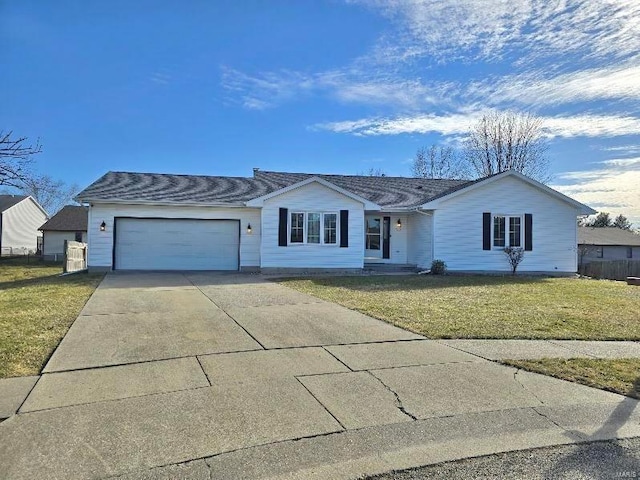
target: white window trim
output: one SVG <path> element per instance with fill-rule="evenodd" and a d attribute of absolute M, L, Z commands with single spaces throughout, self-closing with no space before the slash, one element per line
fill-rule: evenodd
<path fill-rule="evenodd" d="M 510 247 L 510 218 L 520 218 L 520 244 L 515 248 L 524 248 L 524 214 L 512 214 L 492 213 L 491 232 L 491 240 L 492 250 L 497 250 L 501 251 L 505 249 Z M 505 246 L 495 246 L 495 217 L 504 217 L 505 221 Z"/>
<path fill-rule="evenodd" d="M 335 247 L 339 246 L 340 238 L 340 217 L 339 212 L 333 211 L 310 211 L 290 210 L 287 225 L 287 246 L 296 246 L 307 245 L 323 247 Z M 320 243 L 310 243 L 307 241 L 308 219 L 309 214 L 320 214 Z M 336 219 L 336 243 L 324 243 L 324 215 L 335 215 Z M 295 214 L 303 214 L 303 242 L 291 242 L 291 230 L 292 226 L 291 221 L 291 217 Z"/>

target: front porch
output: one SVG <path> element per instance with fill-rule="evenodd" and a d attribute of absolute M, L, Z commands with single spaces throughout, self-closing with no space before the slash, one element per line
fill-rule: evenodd
<path fill-rule="evenodd" d="M 364 269 L 382 271 L 416 271 L 418 266 L 423 267 L 430 264 L 432 259 L 431 216 L 417 213 L 395 212 L 378 212 L 366 211 L 365 215 L 364 236 Z"/>

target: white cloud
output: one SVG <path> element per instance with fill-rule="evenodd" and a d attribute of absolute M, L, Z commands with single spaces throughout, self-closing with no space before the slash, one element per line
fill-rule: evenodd
<path fill-rule="evenodd" d="M 435 132 L 444 135 L 454 135 L 466 133 L 470 125 L 482 115 L 478 113 L 472 114 L 457 113 L 445 115 L 425 114 L 392 118 L 373 118 L 348 121 L 331 122 L 315 125 L 316 128 L 332 131 L 336 133 L 346 133 L 361 136 L 396 135 L 401 134 L 423 134 Z"/>
<path fill-rule="evenodd" d="M 233 95 L 234 101 L 239 102 L 244 108 L 260 110 L 275 106 L 305 91 L 309 91 L 316 87 L 316 81 L 312 75 L 307 75 L 297 71 L 283 70 L 276 72 L 265 72 L 255 76 L 249 75 L 235 69 L 222 66 L 222 87 Z"/>
<path fill-rule="evenodd" d="M 620 66 L 614 66 L 583 70 L 552 76 L 548 76 L 544 70 L 536 70 L 528 72 L 471 84 L 466 89 L 466 96 L 476 99 L 487 99 L 496 104 L 502 102 L 515 102 L 521 105 L 535 106 L 548 105 L 554 105 L 608 99 L 631 100 L 640 100 L 640 66 L 635 62 Z"/>
<path fill-rule="evenodd" d="M 564 138 L 583 137 L 613 137 L 627 135 L 635 135 L 640 134 L 640 118 L 628 116 L 606 115 L 592 115 L 587 114 L 583 115 L 546 117 L 543 119 L 544 128 L 550 137 L 560 137 Z"/>
<path fill-rule="evenodd" d="M 612 152 L 619 152 L 619 154 L 630 155 L 640 155 L 640 145 L 630 144 L 632 145 L 619 145 L 608 147 L 603 148 L 602 150 Z"/>
<path fill-rule="evenodd" d="M 565 172 L 556 177 L 561 183 L 557 185 L 552 185 L 553 188 L 574 198 L 600 211 L 607 211 L 615 215 L 624 214 L 636 227 L 640 227 L 640 157 L 628 159 L 614 159 L 601 162 L 601 167 L 594 170 Z"/>
<path fill-rule="evenodd" d="M 352 3 L 363 4 L 376 9 L 396 21 L 398 31 L 382 38 L 375 53 L 378 58 L 404 60 L 411 57 L 429 55 L 446 62 L 460 58 L 494 60 L 513 53 L 525 63 L 531 60 L 579 52 L 583 59 L 624 58 L 637 53 L 640 48 L 640 2 L 624 0 L 568 0 L 560 1 L 538 0 L 469 0 L 462 2 L 458 0 L 352 0 Z M 388 42 L 395 37 L 396 41 Z"/>
<path fill-rule="evenodd" d="M 442 115 L 430 114 L 409 115 L 390 118 L 368 118 L 351 121 L 344 121 L 323 123 L 315 126 L 320 129 L 362 136 L 438 133 L 445 136 L 454 135 L 464 135 L 473 124 L 479 120 L 485 111 L 468 111 L 470 112 L 451 113 Z M 623 135 L 640 134 L 640 118 L 610 115 L 587 115 L 542 117 L 543 127 L 549 138 L 600 137 L 613 137 Z"/>

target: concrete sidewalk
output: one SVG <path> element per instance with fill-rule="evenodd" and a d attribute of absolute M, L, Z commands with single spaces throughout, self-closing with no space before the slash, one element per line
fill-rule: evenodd
<path fill-rule="evenodd" d="M 256 274 L 108 274 L 48 363 L 41 378 L 14 385 L 13 402 L 21 388 L 28 396 L 16 414 L 0 424 L 0 477 L 9 479 L 68 478 L 352 478 L 448 460 L 513 450 L 613 438 L 640 436 L 640 411 L 637 400 L 500 365 L 480 357 L 473 346 L 426 339 L 361 314 L 269 282 Z"/>
<path fill-rule="evenodd" d="M 519 359 L 562 358 L 602 358 L 606 359 L 625 358 L 640 358 L 640 342 L 626 341 L 591 341 L 569 340 L 489 340 L 462 339 L 458 340 L 438 340 L 443 344 L 468 353 L 490 360 Z"/>

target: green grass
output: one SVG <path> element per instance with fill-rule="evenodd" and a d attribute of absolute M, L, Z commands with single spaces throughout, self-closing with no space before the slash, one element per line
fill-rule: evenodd
<path fill-rule="evenodd" d="M 0 260 L 0 378 L 38 374 L 104 275 L 81 273 L 63 277 L 59 276 L 62 271 L 61 265 L 43 263 L 32 260 L 29 264 L 24 260 Z"/>
<path fill-rule="evenodd" d="M 640 399 L 640 359 L 635 358 L 623 359 L 584 359 L 578 358 L 572 359 L 548 358 L 537 360 L 508 360 L 503 363 L 530 371 L 582 384 L 635 398 Z"/>
<path fill-rule="evenodd" d="M 329 278 L 283 279 L 282 283 L 295 289 L 367 314 L 431 338 L 495 338 L 611 340 L 640 340 L 640 288 L 620 282 L 569 278 L 453 275 L 439 276 L 413 276 L 333 277 Z"/>

